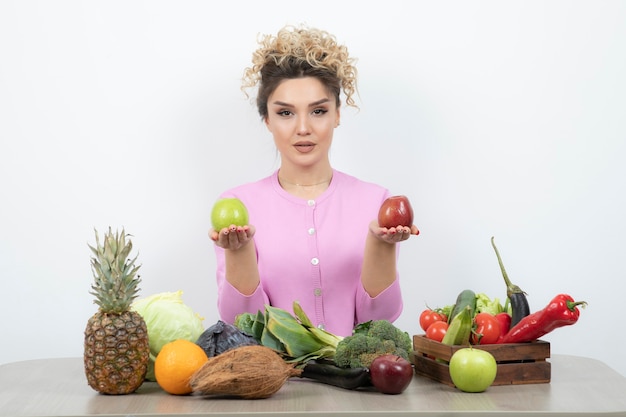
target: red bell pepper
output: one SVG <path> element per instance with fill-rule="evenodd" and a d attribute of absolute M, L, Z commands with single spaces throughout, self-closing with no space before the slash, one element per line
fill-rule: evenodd
<path fill-rule="evenodd" d="M 505 312 L 503 312 L 496 314 L 496 318 L 500 324 L 500 337 L 498 343 L 501 343 L 501 339 L 506 335 L 511 327 L 512 318 L 511 315 Z"/>
<path fill-rule="evenodd" d="M 553 298 L 546 307 L 523 318 L 519 323 L 512 327 L 509 331 L 498 343 L 518 343 L 529 342 L 537 339 L 557 328 L 573 324 L 577 322 L 580 312 L 577 306 L 585 307 L 587 303 L 584 301 L 576 301 L 570 296 L 566 294 L 559 294 Z"/>

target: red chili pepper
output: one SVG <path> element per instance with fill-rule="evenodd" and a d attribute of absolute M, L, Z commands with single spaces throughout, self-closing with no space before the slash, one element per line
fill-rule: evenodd
<path fill-rule="evenodd" d="M 566 294 L 559 294 L 553 298 L 546 307 L 525 317 L 516 325 L 512 327 L 509 331 L 502 339 L 499 343 L 520 343 L 533 341 L 552 331 L 557 328 L 573 324 L 577 322 L 580 312 L 577 306 L 585 307 L 587 303 L 584 301 L 576 301 L 570 296 Z"/>

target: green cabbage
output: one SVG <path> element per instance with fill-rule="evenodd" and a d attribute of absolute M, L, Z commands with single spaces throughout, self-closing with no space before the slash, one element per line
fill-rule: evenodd
<path fill-rule="evenodd" d="M 185 339 L 195 343 L 204 330 L 203 319 L 182 301 L 183 291 L 179 291 L 159 293 L 134 301 L 131 308 L 140 314 L 146 322 L 148 332 L 150 352 L 150 359 L 146 379 L 154 382 L 154 360 L 165 344 L 178 339 Z"/>
<path fill-rule="evenodd" d="M 499 298 L 495 297 L 496 298 L 490 299 L 487 295 L 483 293 L 476 294 L 476 313 L 485 312 L 494 315 L 504 311 L 504 310 L 500 302 Z"/>

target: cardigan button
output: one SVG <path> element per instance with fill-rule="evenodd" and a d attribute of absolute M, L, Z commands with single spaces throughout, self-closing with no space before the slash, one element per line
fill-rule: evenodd
<path fill-rule="evenodd" d="M 314 265 L 318 265 L 319 263 L 319 259 L 317 258 L 312 258 L 311 260 L 311 264 Z"/>

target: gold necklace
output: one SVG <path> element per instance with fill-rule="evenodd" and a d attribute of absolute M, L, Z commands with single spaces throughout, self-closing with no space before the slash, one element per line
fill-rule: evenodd
<path fill-rule="evenodd" d="M 285 180 L 284 178 L 278 177 L 279 181 L 279 182 L 297 186 L 300 187 L 312 187 L 328 183 L 332 180 L 332 176 L 328 179 L 317 183 L 311 184 L 303 184 L 295 183 Z"/>

